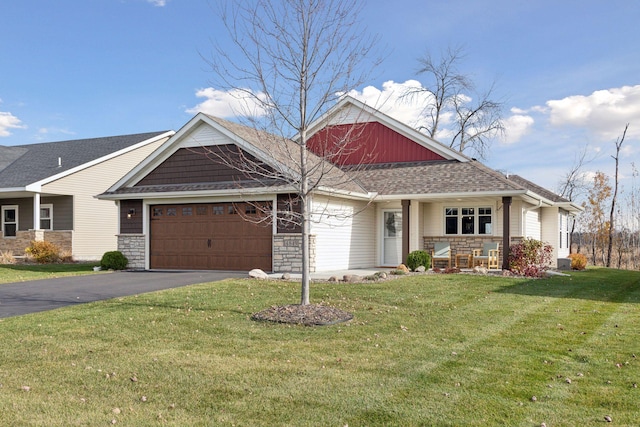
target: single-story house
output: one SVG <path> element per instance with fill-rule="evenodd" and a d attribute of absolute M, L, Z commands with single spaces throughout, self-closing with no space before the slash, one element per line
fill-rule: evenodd
<path fill-rule="evenodd" d="M 350 97 L 345 97 L 311 127 L 309 147 L 316 155 L 310 154 L 309 161 L 316 175 L 323 175 L 323 180 L 313 193 L 310 250 L 312 272 L 380 266 L 396 266 L 404 261 L 409 252 L 419 249 L 431 250 L 437 242 L 449 242 L 453 254 L 469 254 L 489 241 L 499 244 L 501 265 L 506 262 L 505 249 L 513 242 L 526 238 L 540 239 L 552 245 L 555 259 L 566 257 L 569 252 L 568 218 L 582 208 L 518 176 L 506 176 L 428 137 L 424 134 Z M 254 268 L 277 272 L 301 270 L 299 229 L 286 222 L 289 211 L 295 210 L 294 189 L 284 180 L 278 179 L 278 174 L 296 173 L 296 143 L 236 123 L 199 113 L 148 157 L 97 198 L 114 201 L 119 205 L 118 247 L 129 259 L 131 268 L 150 269 L 211 269 L 248 270 Z M 324 155 L 331 144 L 344 144 L 346 148 L 329 160 Z M 260 212 L 270 212 L 266 218 Z"/>
<path fill-rule="evenodd" d="M 95 199 L 95 195 L 103 192 L 173 135 L 173 130 L 102 138 L 75 140 L 14 146 L 0 146 L 0 251 L 10 251 L 15 256 L 22 256 L 31 241 L 51 241 L 78 260 L 99 260 L 105 251 L 117 250 L 118 217 L 119 209 L 113 202 Z"/>

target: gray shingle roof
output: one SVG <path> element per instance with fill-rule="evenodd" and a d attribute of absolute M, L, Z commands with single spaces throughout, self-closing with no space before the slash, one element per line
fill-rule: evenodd
<path fill-rule="evenodd" d="M 66 171 L 159 135 L 167 131 L 154 132 L 108 137 L 33 144 L 10 147 L 0 147 L 0 188 L 20 188 Z M 59 157 L 62 165 L 58 167 Z"/>
<path fill-rule="evenodd" d="M 545 198 L 554 202 L 571 202 L 555 193 L 544 188 L 530 181 L 523 178 L 518 175 L 509 175 L 508 179 L 529 190 Z"/>
<path fill-rule="evenodd" d="M 383 164 L 370 166 L 352 172 L 362 185 L 370 191 L 376 192 L 382 195 L 419 194 L 468 193 L 496 191 L 501 191 L 505 192 L 523 190 L 523 187 L 509 180 L 498 172 L 491 169 L 476 161 L 462 162 L 455 160 L 448 161 L 433 161 Z"/>

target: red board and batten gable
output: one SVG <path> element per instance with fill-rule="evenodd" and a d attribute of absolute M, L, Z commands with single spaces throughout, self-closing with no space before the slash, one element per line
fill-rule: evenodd
<path fill-rule="evenodd" d="M 326 158 L 336 165 L 344 165 L 395 163 L 438 160 L 446 160 L 443 156 L 433 151 L 380 123 L 376 121 L 356 124 L 340 124 L 328 126 L 315 133 L 308 142 L 308 148 L 315 153 Z M 343 141 L 347 141 L 344 147 L 337 148 Z"/>

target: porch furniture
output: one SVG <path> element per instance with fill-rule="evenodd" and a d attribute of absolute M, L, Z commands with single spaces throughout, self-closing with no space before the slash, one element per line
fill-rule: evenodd
<path fill-rule="evenodd" d="M 434 242 L 434 250 L 432 250 L 431 256 L 432 262 L 432 266 L 435 267 L 436 261 L 447 261 L 448 268 L 451 268 L 451 248 L 449 242 Z"/>
<path fill-rule="evenodd" d="M 465 266 L 467 268 L 472 268 L 473 256 L 472 254 L 457 253 L 455 256 L 455 267 L 457 268 L 461 268 L 461 261 L 463 261 L 466 263 Z"/>
<path fill-rule="evenodd" d="M 473 252 L 473 266 L 480 265 L 485 266 L 489 269 L 499 269 L 499 243 L 493 242 L 487 242 L 483 244 L 483 249 L 475 249 Z"/>

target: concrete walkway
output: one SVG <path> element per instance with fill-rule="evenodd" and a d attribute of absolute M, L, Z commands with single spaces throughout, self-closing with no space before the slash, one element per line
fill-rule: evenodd
<path fill-rule="evenodd" d="M 243 278 L 248 276 L 243 272 L 213 271 L 123 271 L 108 273 L 39 280 L 0 285 L 0 318 L 2 318 L 55 309 L 66 306 L 161 290 L 194 284 L 218 281 L 228 278 Z"/>

